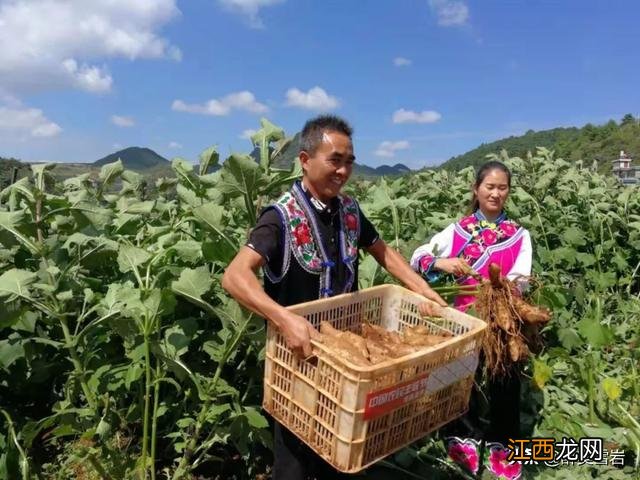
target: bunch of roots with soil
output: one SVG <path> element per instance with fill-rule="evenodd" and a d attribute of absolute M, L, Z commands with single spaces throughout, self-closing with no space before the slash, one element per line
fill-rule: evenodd
<path fill-rule="evenodd" d="M 529 304 L 521 296 L 516 283 L 501 276 L 500 266 L 492 263 L 489 268 L 489 280 L 484 280 L 480 286 L 475 307 L 480 316 L 488 325 L 487 333 L 483 345 L 483 351 L 486 373 L 492 378 L 497 376 L 508 375 L 512 372 L 515 365 L 528 358 L 532 350 L 537 351 L 542 347 L 538 330 L 551 319 L 551 312 L 546 309 Z"/>

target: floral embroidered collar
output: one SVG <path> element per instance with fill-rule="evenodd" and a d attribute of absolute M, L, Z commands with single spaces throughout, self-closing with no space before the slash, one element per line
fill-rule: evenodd
<path fill-rule="evenodd" d="M 479 224 L 482 228 L 488 228 L 494 230 L 507 218 L 505 213 L 501 212 L 499 216 L 492 222 L 487 219 L 480 209 L 478 209 L 472 214 L 477 220 Z"/>
<path fill-rule="evenodd" d="M 456 255 L 465 259 L 469 264 L 473 266 L 476 260 L 480 258 L 488 248 L 506 241 L 515 236 L 521 227 L 516 223 L 508 219 L 503 211 L 494 222 L 489 222 L 479 209 L 475 213 L 460 220 L 458 223 L 459 228 L 468 236 L 467 240 L 459 250 Z"/>

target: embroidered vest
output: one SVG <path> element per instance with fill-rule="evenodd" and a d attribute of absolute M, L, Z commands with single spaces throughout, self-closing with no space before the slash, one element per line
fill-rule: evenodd
<path fill-rule="evenodd" d="M 357 272 L 358 244 L 360 233 L 360 212 L 356 201 L 347 196 L 338 196 L 339 212 L 338 261 L 342 262 L 346 270 L 346 280 L 343 286 L 336 291 L 332 275 L 332 268 L 336 267 L 335 262 L 329 256 L 325 242 L 329 240 L 322 237 L 316 213 L 305 193 L 300 182 L 295 182 L 290 191 L 285 193 L 269 208 L 273 208 L 278 212 L 282 222 L 283 244 L 282 263 L 280 273 L 276 274 L 267 263 L 264 268 L 265 278 L 265 290 L 280 303 L 291 304 L 283 298 L 281 293 L 275 290 L 305 288 L 305 284 L 315 283 L 319 280 L 318 291 L 309 299 L 299 295 L 295 300 L 306 301 L 318 298 L 323 298 L 352 291 Z"/>
<path fill-rule="evenodd" d="M 455 224 L 453 237 L 452 252 L 456 252 L 458 256 L 465 259 L 470 266 L 484 278 L 489 278 L 489 264 L 494 263 L 499 264 L 504 275 L 511 270 L 517 259 L 523 243 L 524 228 L 502 216 L 496 224 L 491 224 L 474 214 L 464 218 Z M 455 300 L 455 307 L 464 311 L 476 300 L 474 296 L 458 295 Z M 479 282 L 470 276 L 459 282 L 463 285 L 474 285 Z"/>

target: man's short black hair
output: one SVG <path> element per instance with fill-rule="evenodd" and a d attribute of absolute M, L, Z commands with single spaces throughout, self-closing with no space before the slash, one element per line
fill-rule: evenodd
<path fill-rule="evenodd" d="M 323 141 L 322 136 L 324 132 L 338 132 L 346 135 L 351 139 L 353 131 L 352 127 L 343 119 L 334 115 L 321 115 L 307 121 L 305 124 L 301 133 L 300 144 L 300 151 L 305 151 L 312 156 Z"/>

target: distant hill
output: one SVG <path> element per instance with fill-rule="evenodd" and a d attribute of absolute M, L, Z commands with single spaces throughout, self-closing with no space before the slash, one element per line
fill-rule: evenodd
<path fill-rule="evenodd" d="M 353 172 L 353 176 L 358 177 L 374 177 L 386 175 L 391 176 L 410 173 L 411 169 L 404 165 L 399 163 L 393 166 L 383 165 L 375 168 L 362 164 L 356 162 Z M 298 154 L 300 150 L 300 133 L 297 133 L 290 143 L 276 159 L 273 165 L 277 168 L 290 168 L 293 162 L 297 160 Z M 257 148 L 250 154 L 255 158 L 259 158 L 259 152 Z"/>
<path fill-rule="evenodd" d="M 10 185 L 15 169 L 16 173 L 16 180 L 30 174 L 31 168 L 28 163 L 24 163 L 17 159 L 13 158 L 6 158 L 0 157 L 0 190 Z"/>
<path fill-rule="evenodd" d="M 626 114 L 619 123 L 612 120 L 603 125 L 588 124 L 580 128 L 557 128 L 549 130 L 537 131 L 529 130 L 523 135 L 510 137 L 486 144 L 482 144 L 478 147 L 463 154 L 453 157 L 438 167 L 448 170 L 456 171 L 468 166 L 478 166 L 485 162 L 487 154 L 498 153 L 504 149 L 511 156 L 526 156 L 528 151 L 535 153 L 536 147 L 545 147 L 555 151 L 556 156 L 572 161 L 582 160 L 586 162 L 598 161 L 600 171 L 608 173 L 611 169 L 611 161 L 619 157 L 619 151 L 623 150 L 629 154 L 636 164 L 640 164 L 640 122 L 630 114 Z"/>
<path fill-rule="evenodd" d="M 99 166 L 114 162 L 121 158 L 125 168 L 133 170 L 143 170 L 159 166 L 164 166 L 169 167 L 170 163 L 167 159 L 161 156 L 149 148 L 133 147 L 129 147 L 106 156 L 94 162 L 92 165 Z"/>

